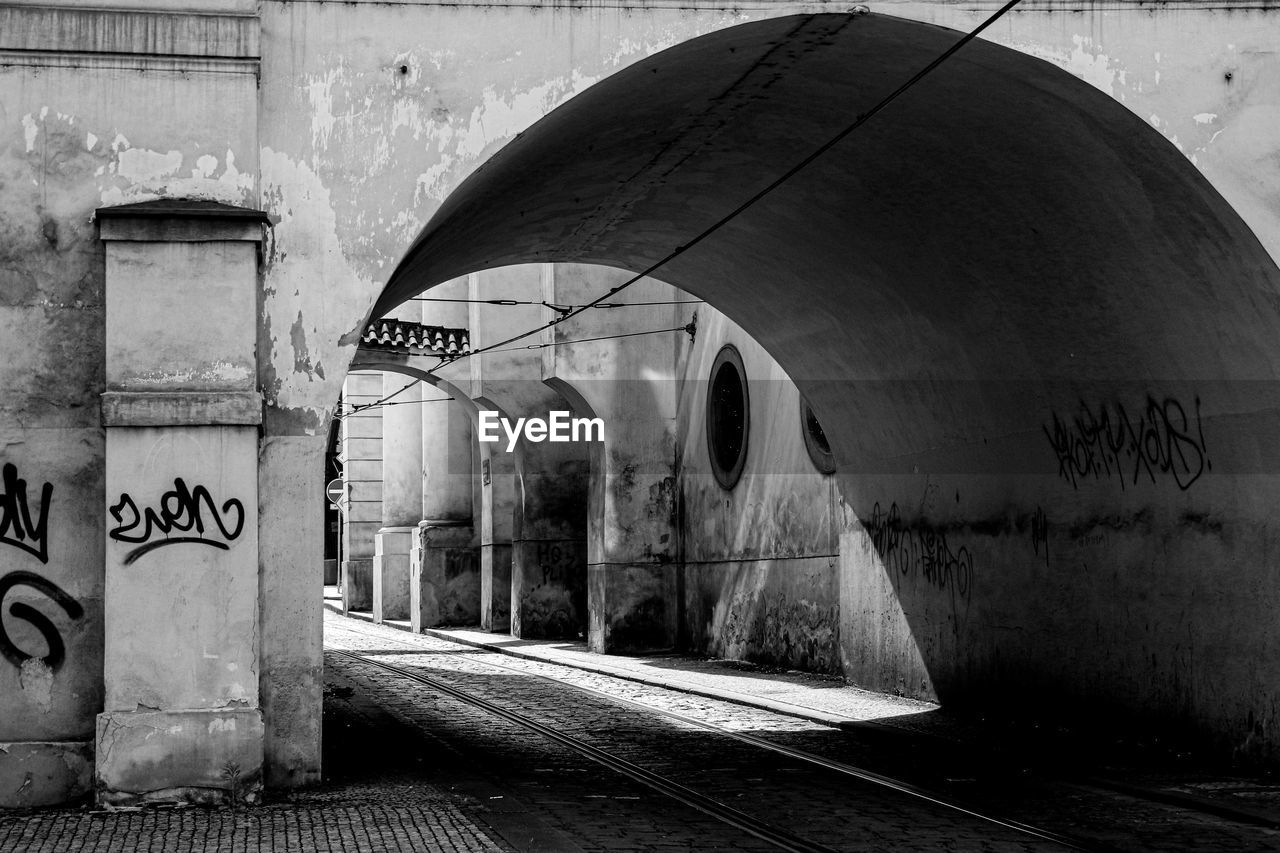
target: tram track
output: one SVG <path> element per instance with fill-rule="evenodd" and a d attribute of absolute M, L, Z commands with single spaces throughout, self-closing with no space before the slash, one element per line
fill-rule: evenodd
<path fill-rule="evenodd" d="M 354 660 L 414 681 L 459 701 L 471 705 L 545 737 L 575 752 L 675 800 L 792 853 L 835 853 L 833 848 L 804 839 L 693 790 L 687 787 L 522 714 L 510 710 L 412 670 L 343 650 L 329 650 L 330 654 Z"/>
<path fill-rule="evenodd" d="M 1051 777 L 1059 783 L 1083 791 L 1101 791 L 1151 803 L 1222 819 L 1242 825 L 1280 831 L 1280 820 L 1272 810 L 1225 802 L 1203 795 L 1127 782 L 1095 775 L 1069 774 Z M 567 681 L 535 673 L 521 667 L 513 667 L 489 661 L 488 665 L 539 678 L 705 728 L 703 721 L 641 702 L 637 702 Z M 849 732 L 865 731 L 897 739 L 921 738 L 943 745 L 954 745 L 951 740 L 932 733 L 906 733 L 897 727 L 869 720 L 828 725 Z M 928 789 L 849 765 L 843 765 L 853 771 L 849 775 L 865 774 L 869 782 L 878 777 L 886 782 L 888 787 L 898 784 L 926 797 L 937 795 Z M 484 650 L 495 655 L 505 654 L 489 647 L 426 632 L 426 636 L 448 643 L 454 643 Z M 746 735 L 740 739 L 777 752 L 784 752 L 789 748 L 763 738 Z M 652 683 L 620 674 L 587 669 L 592 673 L 652 687 Z M 743 704 L 739 699 L 695 692 L 690 695 L 733 704 Z M 517 654 L 516 659 L 543 666 L 564 666 L 556 663 Z M 1081 843 L 1064 836 L 1052 838 L 1060 843 Z M 1018 826 L 1020 821 L 997 818 L 995 822 Z M 375 636 L 352 626 L 345 629 L 369 636 Z M 986 820 L 988 815 L 980 808 L 972 811 Z M 967 809 L 962 800 L 955 799 L 960 811 Z M 1111 849 L 1094 845 L 1086 849 Z M 795 716 L 780 709 L 779 714 Z M 738 733 L 726 731 L 732 737 Z M 1037 828 L 1025 825 L 1034 832 Z"/>
<path fill-rule="evenodd" d="M 1112 847 L 1084 841 L 990 813 L 941 794 L 892 777 L 683 714 L 535 672 L 523 667 L 474 659 L 472 650 L 454 652 L 447 649 L 432 649 L 431 654 L 449 656 L 498 671 L 505 671 L 582 692 L 599 700 L 639 712 L 656 715 L 781 756 L 789 760 L 836 776 L 851 784 L 873 788 L 935 810 L 939 810 L 1039 843 L 1069 850 L 1112 851 Z M 414 682 L 531 731 L 720 821 L 763 840 L 777 848 L 790 851 L 833 851 L 832 847 L 799 836 L 620 757 L 547 724 L 408 667 L 404 667 L 352 651 L 329 648 L 328 653 L 369 666 Z M 384 636 L 350 626 L 343 627 L 352 633 L 385 640 Z M 405 649 L 405 655 L 424 654 L 424 650 Z"/>

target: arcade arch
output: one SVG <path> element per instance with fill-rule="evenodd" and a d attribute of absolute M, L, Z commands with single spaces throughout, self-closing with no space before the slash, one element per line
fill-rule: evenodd
<path fill-rule="evenodd" d="M 1044 61 L 978 41 L 825 156 L 710 236 L 665 262 L 660 277 L 717 306 L 765 346 L 794 380 L 824 428 L 852 526 L 842 537 L 842 653 L 847 677 L 874 687 L 928 686 L 946 701 L 973 702 L 989 691 L 1085 708 L 1104 704 L 1240 736 L 1280 687 L 1250 665 L 1273 609 L 1275 568 L 1255 558 L 1274 534 L 1268 507 L 1280 493 L 1261 434 L 1274 434 L 1273 388 L 1259 383 L 1280 368 L 1280 316 L 1273 299 L 1280 271 L 1249 229 L 1179 151 L 1118 103 Z M 643 271 L 682 246 L 949 46 L 956 33 L 884 16 L 804 15 L 747 24 L 688 41 L 613 75 L 553 112 L 503 149 L 452 194 L 410 248 L 377 302 L 375 313 L 459 274 L 516 263 L 576 261 Z M 1245 585 L 1222 584 L 1215 566 L 1250 565 Z M 1180 652 L 1190 635 L 1214 662 L 1193 664 Z"/>

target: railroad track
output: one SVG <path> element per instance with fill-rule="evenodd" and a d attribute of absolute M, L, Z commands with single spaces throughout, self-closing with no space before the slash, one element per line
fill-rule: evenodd
<path fill-rule="evenodd" d="M 591 695 L 606 702 L 679 721 L 693 727 L 782 756 L 807 767 L 818 768 L 856 786 L 866 786 L 975 821 L 1039 843 L 1048 843 L 1065 850 L 1110 851 L 1114 848 L 1083 841 L 986 812 L 956 800 L 888 776 L 679 713 L 638 702 L 586 686 L 568 683 L 524 668 L 475 659 L 470 651 L 463 653 L 433 648 L 430 653 L 464 659 L 467 664 L 512 672 Z M 416 670 L 347 650 L 327 649 L 328 654 L 358 662 L 412 681 L 524 728 L 692 808 L 765 841 L 779 849 L 807 853 L 832 853 L 832 847 L 804 838 L 658 774 L 545 723 Z M 343 630 L 385 641 L 386 636 L 344 625 Z M 425 653 L 422 649 L 406 648 L 405 655 Z"/>

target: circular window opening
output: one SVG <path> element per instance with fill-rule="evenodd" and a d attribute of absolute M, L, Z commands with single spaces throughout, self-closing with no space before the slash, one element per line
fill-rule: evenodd
<path fill-rule="evenodd" d="M 801 397 L 800 404 L 800 410 L 801 430 L 808 455 L 815 466 L 822 474 L 833 474 L 836 469 L 836 463 L 827 438 L 817 417 L 807 402 Z"/>
<path fill-rule="evenodd" d="M 712 367 L 707 399 L 707 441 L 712 470 L 721 487 L 732 489 L 738 481 L 745 465 L 749 424 L 749 403 L 742 359 L 735 347 L 726 344 L 719 352 Z"/>

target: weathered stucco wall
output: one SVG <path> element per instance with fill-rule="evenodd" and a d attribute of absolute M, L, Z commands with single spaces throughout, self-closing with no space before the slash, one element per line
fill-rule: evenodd
<path fill-rule="evenodd" d="M 455 186 L 503 145 L 547 112 L 616 70 L 675 43 L 718 28 L 800 7 L 773 3 L 763 10 L 572 8 L 466 5 L 266 2 L 262 4 L 261 197 L 275 224 L 265 270 L 262 353 L 266 361 L 262 377 L 273 430 L 304 431 L 322 427 L 355 344 L 354 332 L 406 248 Z"/>
<path fill-rule="evenodd" d="M 685 364 L 679 403 L 680 443 L 678 468 L 686 643 L 694 650 L 711 655 L 832 673 L 841 672 L 839 645 L 839 502 L 834 478 L 818 471 L 809 458 L 801 430 L 799 393 L 782 370 L 757 342 L 712 307 L 698 306 L 698 333 Z M 746 458 L 740 481 L 726 490 L 711 473 L 707 435 L 707 395 L 716 355 L 724 345 L 732 345 L 742 357 L 750 409 Z"/>
<path fill-rule="evenodd" d="M 28 806 L 84 794 L 91 782 L 93 721 L 103 702 L 104 454 L 99 395 L 104 389 L 103 252 L 92 215 L 96 207 L 170 194 L 252 204 L 256 164 L 254 64 L 241 58 L 256 51 L 256 31 L 215 16 L 177 26 L 151 15 L 112 17 L 95 11 L 8 8 L 0 10 L 0 47 L 6 51 L 0 77 L 0 370 L 7 392 L 0 404 L 0 460 L 7 474 L 0 503 L 0 606 L 4 653 L 0 670 L 0 805 Z M 179 63 L 158 54 L 177 45 L 190 56 Z M 30 749 L 21 742 L 49 742 Z M 74 60 L 60 50 L 81 52 Z"/>

